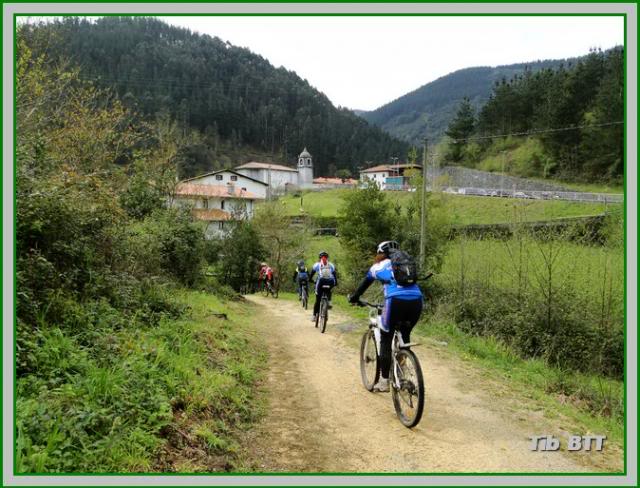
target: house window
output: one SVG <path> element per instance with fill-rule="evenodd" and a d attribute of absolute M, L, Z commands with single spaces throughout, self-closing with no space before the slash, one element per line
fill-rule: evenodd
<path fill-rule="evenodd" d="M 208 199 L 203 199 L 202 204 L 202 208 L 204 209 L 208 209 Z"/>
<path fill-rule="evenodd" d="M 223 175 L 216 175 L 216 180 L 218 181 L 222 181 L 223 179 Z"/>
<path fill-rule="evenodd" d="M 237 181 L 237 176 L 235 175 L 231 175 L 230 177 L 231 181 Z"/>
<path fill-rule="evenodd" d="M 219 223 L 219 230 L 223 230 L 224 228 L 224 223 L 225 222 L 221 221 Z"/>
<path fill-rule="evenodd" d="M 221 209 L 224 209 L 225 205 L 225 201 L 223 199 L 221 202 Z"/>

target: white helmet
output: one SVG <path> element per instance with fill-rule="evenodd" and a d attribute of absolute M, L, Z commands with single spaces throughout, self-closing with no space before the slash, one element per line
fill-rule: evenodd
<path fill-rule="evenodd" d="M 377 253 L 382 253 L 388 256 L 399 249 L 399 244 L 395 241 L 383 241 L 378 245 L 377 249 Z"/>

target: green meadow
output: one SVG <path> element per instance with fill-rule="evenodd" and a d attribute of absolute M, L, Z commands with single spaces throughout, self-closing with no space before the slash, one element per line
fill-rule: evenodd
<path fill-rule="evenodd" d="M 443 201 L 452 225 L 489 224 L 511 222 L 548 220 L 560 218 L 596 215 L 620 208 L 620 204 L 613 204 L 551 200 L 532 200 L 443 194 L 438 195 Z M 284 196 L 280 200 L 284 206 L 288 215 L 292 216 L 307 215 L 313 217 L 336 217 L 345 194 L 351 190 L 336 189 L 316 192 L 304 192 L 296 196 L 292 194 Z M 409 192 L 387 191 L 385 195 L 394 204 L 407 205 L 416 194 Z"/>

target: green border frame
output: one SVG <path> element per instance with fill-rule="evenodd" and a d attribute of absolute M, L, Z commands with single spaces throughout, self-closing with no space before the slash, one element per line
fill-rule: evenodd
<path fill-rule="evenodd" d="M 628 199 L 624 198 L 624 205 L 624 291 L 625 297 L 624 312 L 625 328 L 624 343 L 625 365 L 623 376 L 625 409 L 624 418 L 625 425 L 623 446 L 624 454 L 624 471 L 620 473 L 590 473 L 558 472 L 550 473 L 528 472 L 502 473 L 480 472 L 448 472 L 432 473 L 428 472 L 394 473 L 366 472 L 362 473 L 340 472 L 325 473 L 321 472 L 308 473 L 288 472 L 271 473 L 267 472 L 243 473 L 239 472 L 209 473 L 164 473 L 160 472 L 130 473 L 109 472 L 99 473 L 16 473 L 17 464 L 16 447 L 17 434 L 16 419 L 16 384 L 17 380 L 15 359 L 17 318 L 15 314 L 15 307 L 17 295 L 15 268 L 13 275 L 13 306 L 14 310 L 13 327 L 13 477 L 63 477 L 94 476 L 99 477 L 114 476 L 153 477 L 204 476 L 222 477 L 237 476 L 245 477 L 262 476 L 268 477 L 285 476 L 302 476 L 306 477 L 329 476 L 390 476 L 400 478 L 404 476 L 533 476 L 542 478 L 546 476 L 565 476 L 569 477 L 586 476 L 592 477 L 605 476 L 620 477 L 628 475 L 627 424 L 627 401 L 628 397 L 627 372 L 628 365 L 627 356 L 628 349 L 627 336 L 627 267 L 628 261 L 627 236 L 627 217 Z M 624 194 L 627 195 L 627 93 L 628 87 L 627 72 L 627 13 L 621 13 L 464 13 L 364 13 L 177 13 L 109 13 L 105 14 L 87 13 L 61 14 L 57 13 L 13 14 L 13 37 L 14 45 L 13 68 L 13 102 L 14 108 L 13 143 L 13 261 L 15 266 L 17 254 L 16 231 L 16 215 L 17 203 L 15 189 L 15 179 L 17 167 L 16 149 L 17 145 L 17 132 L 15 124 L 16 106 L 16 71 L 17 49 L 15 35 L 18 17 L 27 16 L 86 17 L 228 17 L 623 17 L 624 25 L 624 71 L 625 89 L 623 95 L 625 130 L 624 158 L 625 166 L 623 181 Z M 267 0 L 247 1 L 210 2 L 205 0 L 190 0 L 189 3 L 206 4 L 254 4 L 258 3 L 273 4 L 311 4 L 316 2 L 305 0 L 279 0 L 273 3 Z M 389 4 L 389 0 L 352 0 L 348 3 L 360 5 L 371 4 Z M 449 2 L 427 2 L 420 0 L 403 0 L 398 3 L 415 4 L 436 4 L 445 5 Z M 570 0 L 568 2 L 584 4 L 601 4 L 603 1 L 593 0 L 580 1 Z M 557 4 L 555 0 L 536 0 L 534 4 Z M 323 4 L 344 4 L 345 2 L 338 0 L 322 0 Z M 454 4 L 475 4 L 480 2 L 469 0 L 457 0 Z M 155 0 L 157 4 L 175 4 L 175 0 Z M 493 0 L 493 4 L 515 4 L 508 0 Z M 112 0 L 109 4 L 128 4 L 127 0 Z M 621 4 L 638 4 L 634 1 L 624 0 L 614 3 Z M 86 3 L 79 0 L 69 0 L 65 3 L 77 4 Z M 17 1 L 16 3 L 32 4 L 32 2 Z"/>

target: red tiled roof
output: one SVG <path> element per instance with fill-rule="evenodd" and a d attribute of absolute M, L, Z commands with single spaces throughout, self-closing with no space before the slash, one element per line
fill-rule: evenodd
<path fill-rule="evenodd" d="M 380 165 L 376 166 L 360 171 L 360 173 L 380 172 L 387 171 L 393 171 L 401 169 L 409 169 L 413 168 L 420 169 L 423 167 L 421 165 L 413 164 L 398 164 L 396 165 Z"/>
<path fill-rule="evenodd" d="M 188 196 L 211 197 L 230 198 L 253 199 L 264 199 L 261 196 L 234 186 L 199 184 L 182 182 L 178 184 L 175 191 L 176 196 Z"/>
<path fill-rule="evenodd" d="M 192 209 L 192 214 L 197 220 L 210 221 L 224 221 L 231 220 L 231 215 L 227 212 L 223 210 L 219 209 Z"/>
<path fill-rule="evenodd" d="M 390 165 L 378 165 L 361 171 L 361 173 L 376 172 L 386 171 L 390 171 Z"/>
<path fill-rule="evenodd" d="M 340 178 L 317 177 L 313 179 L 313 184 L 325 184 L 354 185 L 359 184 L 357 180 L 349 178 L 344 180 L 344 181 Z"/>
<path fill-rule="evenodd" d="M 236 166 L 235 170 L 244 169 L 268 169 L 282 171 L 286 171 L 297 172 L 297 169 L 277 164 L 257 162 L 249 162 L 245 164 L 237 167 Z"/>

